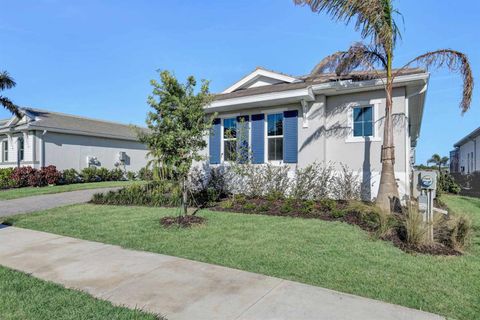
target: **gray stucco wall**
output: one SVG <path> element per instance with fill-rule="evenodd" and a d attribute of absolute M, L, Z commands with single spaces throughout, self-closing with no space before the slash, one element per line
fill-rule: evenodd
<path fill-rule="evenodd" d="M 381 168 L 381 149 L 383 137 L 383 121 L 385 114 L 385 92 L 381 90 L 331 96 L 316 95 L 316 101 L 309 103 L 306 123 L 303 118 L 303 111 L 301 103 L 271 107 L 246 109 L 229 113 L 219 113 L 218 117 L 223 118 L 241 115 L 264 113 L 297 109 L 299 114 L 298 123 L 298 167 L 302 168 L 314 162 L 323 163 L 332 163 L 339 171 L 342 164 L 357 172 L 365 184 L 370 184 L 370 197 L 375 197 L 378 191 L 378 186 Z M 405 111 L 405 88 L 395 88 L 393 94 L 394 136 L 396 161 L 395 166 L 396 177 L 399 185 L 399 190 L 402 195 L 409 193 L 410 156 L 408 124 Z M 368 139 L 353 137 L 352 130 L 352 107 L 359 105 L 373 105 L 375 126 L 374 137 Z M 208 147 L 204 154 L 208 156 Z"/>
<path fill-rule="evenodd" d="M 127 157 L 126 170 L 131 171 L 137 171 L 146 165 L 147 161 L 146 157 L 147 151 L 145 146 L 139 142 L 105 138 L 48 132 L 43 135 L 37 132 L 38 141 L 37 152 L 37 157 L 40 161 L 41 145 L 41 140 L 43 138 L 45 159 L 45 165 L 54 165 L 60 170 L 73 168 L 79 171 L 87 166 L 87 156 L 95 156 L 99 162 L 99 166 L 111 169 L 115 168 L 115 164 L 118 160 L 118 153 L 122 151 L 126 152 Z"/>

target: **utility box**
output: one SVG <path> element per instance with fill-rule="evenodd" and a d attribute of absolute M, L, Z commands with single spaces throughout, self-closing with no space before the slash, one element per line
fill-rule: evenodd
<path fill-rule="evenodd" d="M 435 171 L 419 170 L 415 170 L 413 174 L 413 187 L 414 185 L 413 195 L 416 199 L 423 195 L 426 195 L 426 191 L 431 191 L 434 199 L 436 197 L 437 179 L 437 172 Z"/>

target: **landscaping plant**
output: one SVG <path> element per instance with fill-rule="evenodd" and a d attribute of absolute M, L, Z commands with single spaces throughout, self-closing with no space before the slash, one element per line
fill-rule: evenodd
<path fill-rule="evenodd" d="M 6 189 L 11 188 L 15 186 L 15 182 L 12 178 L 13 168 L 0 168 L 0 189 Z"/>
<path fill-rule="evenodd" d="M 19 107 L 14 104 L 11 100 L 4 96 L 0 95 L 0 103 L 2 106 L 13 114 L 20 118 L 22 117 L 22 115 L 19 110 Z M 2 71 L 1 73 L 0 71 L 0 92 L 6 89 L 10 89 L 14 87 L 15 87 L 16 83 L 15 82 L 6 71 Z"/>
<path fill-rule="evenodd" d="M 385 90 L 386 100 L 382 152 L 381 153 L 382 170 L 376 204 L 385 211 L 391 212 L 393 205 L 399 202 L 399 195 L 395 177 L 395 146 L 393 138 L 393 93 L 394 79 L 407 69 L 413 65 L 423 66 L 427 69 L 445 67 L 454 72 L 460 72 L 463 77 L 463 93 L 460 107 L 463 115 L 470 107 L 474 82 L 471 68 L 467 56 L 461 52 L 449 49 L 442 49 L 426 53 L 416 57 L 397 69 L 393 69 L 394 54 L 397 41 L 401 36 L 399 27 L 395 18 L 401 14 L 394 6 L 392 0 L 294 0 L 295 4 L 309 6 L 313 12 L 326 12 L 336 21 L 343 21 L 348 24 L 353 21 L 357 30 L 361 30 L 362 39 L 370 39 L 370 44 L 356 43 L 347 50 L 334 53 L 323 60 L 313 69 L 311 74 L 315 75 L 329 70 L 334 71 L 339 75 L 345 75 L 358 68 L 364 69 L 376 73 L 377 78 L 383 79 Z"/>
<path fill-rule="evenodd" d="M 205 138 L 212 126 L 213 116 L 205 116 L 204 108 L 212 99 L 207 81 L 203 80 L 199 91 L 196 93 L 197 82 L 193 76 L 189 76 L 185 84 L 180 83 L 169 71 L 160 71 L 160 82 L 151 79 L 151 84 L 153 88 L 152 94 L 148 97 L 148 103 L 152 109 L 148 114 L 146 121 L 148 132 L 138 130 L 139 138 L 149 148 L 149 165 L 154 170 L 157 180 L 167 179 L 175 181 L 182 193 L 182 214 L 186 217 L 188 200 L 187 179 L 193 162 L 204 160 L 200 153 L 207 145 Z"/>

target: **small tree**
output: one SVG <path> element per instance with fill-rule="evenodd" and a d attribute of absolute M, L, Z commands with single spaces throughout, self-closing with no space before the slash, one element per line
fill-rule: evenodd
<path fill-rule="evenodd" d="M 150 165 L 153 166 L 157 179 L 163 179 L 167 178 L 176 181 L 181 188 L 182 196 L 182 214 L 187 215 L 187 178 L 193 162 L 203 160 L 199 152 L 207 146 L 205 139 L 211 127 L 214 116 L 209 117 L 205 116 L 204 108 L 212 99 L 209 89 L 209 81 L 202 80 L 200 91 L 195 93 L 197 82 L 193 76 L 188 77 L 186 84 L 181 84 L 169 71 L 160 71 L 160 83 L 155 80 L 150 80 L 154 91 L 148 98 L 148 103 L 153 110 L 148 113 L 146 121 L 149 131 L 138 134 L 141 141 L 146 144 L 149 149 Z"/>

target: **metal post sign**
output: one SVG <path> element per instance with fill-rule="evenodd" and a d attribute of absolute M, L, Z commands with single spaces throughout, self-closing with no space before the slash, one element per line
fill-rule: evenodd
<path fill-rule="evenodd" d="M 437 173 L 433 171 L 416 171 L 414 174 L 415 180 L 419 194 L 418 198 L 419 210 L 424 213 L 424 220 L 428 226 L 428 233 L 427 235 L 430 241 L 433 241 L 433 208 L 434 204 L 433 201 L 435 197 L 436 193 L 437 181 Z"/>

